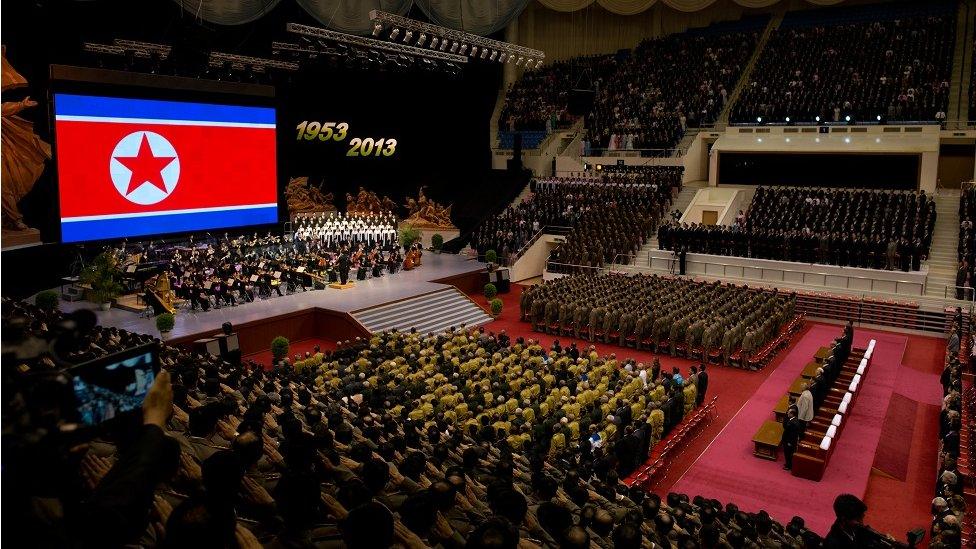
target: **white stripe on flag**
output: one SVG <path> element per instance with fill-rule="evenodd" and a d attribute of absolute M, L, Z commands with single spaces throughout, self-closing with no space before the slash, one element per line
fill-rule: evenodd
<path fill-rule="evenodd" d="M 263 203 L 265 204 L 242 205 L 214 207 L 191 209 L 169 210 L 146 212 L 127 213 L 100 215 L 69 217 L 62 217 L 61 222 L 66 223 L 105 220 L 127 218 L 137 218 L 155 216 L 186 214 L 202 213 L 224 211 L 268 208 L 273 207 L 277 208 L 277 203 Z"/>
<path fill-rule="evenodd" d="M 81 122 L 105 123 L 151 124 L 185 126 L 239 127 L 243 128 L 276 129 L 276 124 L 236 122 L 203 121 L 139 118 L 111 117 L 89 116 L 73 115 L 56 115 L 56 121 Z"/>

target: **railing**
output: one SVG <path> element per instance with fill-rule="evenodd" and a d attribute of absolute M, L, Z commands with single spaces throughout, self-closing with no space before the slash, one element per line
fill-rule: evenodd
<path fill-rule="evenodd" d="M 517 260 L 522 257 L 529 248 L 545 234 L 565 236 L 572 230 L 572 227 L 562 226 L 550 226 L 548 225 L 543 227 L 538 231 L 517 251 L 513 254 L 509 254 L 504 260 L 505 266 L 512 267 Z"/>
<path fill-rule="evenodd" d="M 678 158 L 683 157 L 688 150 L 676 147 L 673 148 L 660 148 L 644 149 L 630 148 L 622 149 L 600 148 L 590 148 L 583 151 L 582 157 L 628 158 Z"/>
<path fill-rule="evenodd" d="M 688 273 L 689 276 L 704 276 L 725 279 L 734 279 L 746 281 L 773 282 L 765 279 L 766 272 L 791 273 L 801 275 L 801 279 L 805 279 L 802 275 L 818 275 L 823 274 L 806 270 L 792 269 L 785 267 L 767 267 L 760 265 L 748 265 L 729 263 L 718 261 L 708 261 L 706 265 L 722 267 L 722 274 L 712 273 Z M 892 279 L 879 280 L 871 277 L 844 273 L 828 276 L 843 277 L 847 280 L 847 285 L 843 287 L 817 285 L 785 280 L 780 282 L 794 286 L 818 288 L 842 289 L 872 293 L 879 295 L 891 295 L 891 292 L 883 291 L 866 290 L 859 288 L 850 288 L 850 279 L 871 281 L 872 287 L 874 282 L 883 282 L 899 284 L 921 285 L 924 292 L 924 284 L 916 280 Z M 729 268 L 741 269 L 746 268 L 759 271 L 759 277 L 745 277 L 727 273 Z M 649 255 L 647 265 L 638 267 L 654 270 L 653 263 L 654 257 Z M 676 256 L 669 260 L 672 267 L 669 271 L 674 272 L 674 266 L 678 260 Z M 700 261 L 694 261 L 689 259 L 687 262 L 704 263 Z M 919 294 L 920 298 L 924 294 Z"/>
<path fill-rule="evenodd" d="M 546 272 L 567 275 L 584 275 L 595 276 L 607 272 L 607 267 L 581 265 L 568 263 L 556 262 L 547 259 L 546 266 Z"/>
<path fill-rule="evenodd" d="M 961 286 L 951 286 L 947 285 L 944 289 L 944 299 L 948 300 L 952 300 L 960 302 L 965 302 L 970 306 L 976 305 L 976 291 L 973 287 Z"/>

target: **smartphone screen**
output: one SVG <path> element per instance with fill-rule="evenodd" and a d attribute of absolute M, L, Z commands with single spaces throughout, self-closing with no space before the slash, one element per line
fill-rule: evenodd
<path fill-rule="evenodd" d="M 159 371 L 158 348 L 157 344 L 148 344 L 97 359 L 71 368 L 69 372 L 72 376 L 72 385 L 80 424 L 91 426 L 98 425 L 126 413 L 139 410 Z"/>

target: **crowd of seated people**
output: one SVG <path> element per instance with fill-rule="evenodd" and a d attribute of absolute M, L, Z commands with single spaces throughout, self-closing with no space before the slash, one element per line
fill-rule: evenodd
<path fill-rule="evenodd" d="M 532 322 L 534 329 L 582 338 L 616 343 L 623 347 L 647 348 L 691 357 L 697 348 L 698 358 L 707 358 L 711 350 L 720 350 L 718 357 L 726 363 L 734 353 L 740 351 L 745 358 L 778 335 L 781 327 L 793 319 L 796 300 L 795 294 L 750 290 L 747 286 L 723 285 L 718 282 L 708 283 L 673 277 L 606 275 L 594 277 L 566 277 L 524 289 L 520 298 L 520 317 Z"/>
<path fill-rule="evenodd" d="M 636 47 L 609 80 L 597 90 L 593 111 L 588 115 L 586 123 L 590 148 L 614 150 L 629 149 L 672 149 L 681 139 L 686 127 L 715 122 L 757 44 L 758 32 L 730 32 L 706 36 L 679 34 L 644 41 Z"/>
<path fill-rule="evenodd" d="M 976 188 L 970 187 L 961 190 L 960 195 L 959 215 L 960 223 L 958 245 L 958 256 L 959 264 L 957 270 L 955 284 L 956 299 L 972 299 L 974 283 L 976 276 L 976 230 L 972 221 L 976 218 Z"/>
<path fill-rule="evenodd" d="M 614 166 L 583 174 L 535 180 L 532 184 L 535 191 L 531 197 L 485 222 L 473 233 L 471 244 L 481 257 L 489 250 L 494 250 L 503 258 L 511 257 L 518 252 L 542 229 L 548 226 L 570 228 L 566 241 L 550 260 L 581 265 L 599 265 L 613 261 L 618 254 L 634 253 L 644 243 L 668 208 L 675 192 L 680 188 L 683 168 L 667 166 L 636 167 Z"/>
<path fill-rule="evenodd" d="M 582 78 L 599 81 L 602 76 L 612 72 L 616 66 L 616 61 L 611 55 L 576 57 L 569 60 L 556 62 L 539 69 L 525 71 L 521 78 L 512 84 L 506 92 L 505 104 L 499 119 L 499 130 L 506 131 L 545 130 L 549 132 L 570 121 L 568 109 L 570 91 L 579 87 Z"/>
<path fill-rule="evenodd" d="M 939 466 L 934 497 L 932 504 L 933 517 L 931 529 L 932 545 L 940 541 L 944 547 L 961 547 L 963 523 L 966 518 L 967 505 L 963 493 L 963 474 L 958 466 L 969 468 L 961 451 L 961 430 L 971 429 L 973 418 L 963 418 L 962 398 L 974 399 L 972 390 L 964 391 L 962 383 L 963 367 L 960 363 L 960 352 L 961 338 L 964 332 L 963 322 L 968 322 L 958 308 L 951 326 L 946 351 L 944 369 L 940 377 L 943 393 L 943 400 L 940 414 L 939 445 Z"/>
<path fill-rule="evenodd" d="M 59 313 L 4 299 L 4 321 L 26 339 L 54 340 L 58 355 L 19 353 L 16 368 L 5 369 L 4 386 L 17 398 L 5 399 L 5 468 L 9 526 L 39 546 L 256 547 L 505 547 L 647 547 L 651 544 L 685 547 L 741 547 L 773 543 L 793 547 L 818 547 L 821 539 L 797 517 L 784 526 L 763 513 L 745 513 L 732 504 L 672 493 L 665 498 L 620 483 L 620 472 L 705 396 L 696 390 L 696 372 L 686 376 L 599 357 L 591 350 L 551 349 L 478 330 L 458 330 L 437 336 L 391 332 L 340 345 L 336 352 L 316 353 L 269 371 L 249 363 L 241 367 L 159 343 L 162 368 L 138 416 L 97 432 L 64 430 L 71 426 L 73 403 L 56 399 L 41 379 L 57 380 L 60 368 L 127 345 L 151 342 L 152 338 L 109 329 L 74 332 Z"/>
<path fill-rule="evenodd" d="M 876 9 L 876 17 L 849 21 L 832 18 L 821 21 L 809 14 L 791 13 L 769 39 L 752 73 L 752 79 L 743 90 L 731 113 L 731 122 L 755 123 L 759 117 L 765 122 L 824 122 L 845 122 L 849 115 L 853 121 L 874 121 L 880 116 L 890 121 L 944 121 L 947 110 L 955 31 L 955 3 L 932 2 L 931 12 L 907 14 L 902 18 L 895 8 L 886 14 Z M 822 10 L 826 17 L 832 17 L 843 10 Z"/>
<path fill-rule="evenodd" d="M 923 191 L 917 193 L 865 190 L 777 187 L 759 187 L 746 213 L 742 211 L 733 225 L 709 225 L 672 221 L 658 229 L 659 249 L 733 256 L 891 270 L 918 271 L 928 254 L 936 218 L 935 200 Z"/>

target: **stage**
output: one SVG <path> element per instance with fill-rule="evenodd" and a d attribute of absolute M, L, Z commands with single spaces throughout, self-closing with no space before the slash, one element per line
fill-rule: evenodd
<path fill-rule="evenodd" d="M 367 335 L 369 331 L 353 317 L 354 313 L 424 296 L 438 294 L 455 287 L 462 292 L 472 292 L 482 284 L 484 264 L 460 255 L 426 253 L 421 266 L 413 270 L 355 282 L 355 287 L 348 289 L 329 289 L 301 292 L 207 311 L 180 309 L 176 315 L 174 329 L 163 337 L 168 343 L 181 344 L 220 332 L 223 322 L 231 322 L 241 336 L 241 348 L 245 354 L 266 349 L 270 342 L 269 334 L 282 335 L 294 340 L 325 335 L 325 330 L 336 339 Z M 113 308 L 107 311 L 96 310 L 99 324 L 144 334 L 159 335 L 154 318 L 143 314 Z M 72 302 L 62 301 L 61 309 L 67 312 L 82 308 L 96 309 L 91 303 L 84 301 Z"/>

